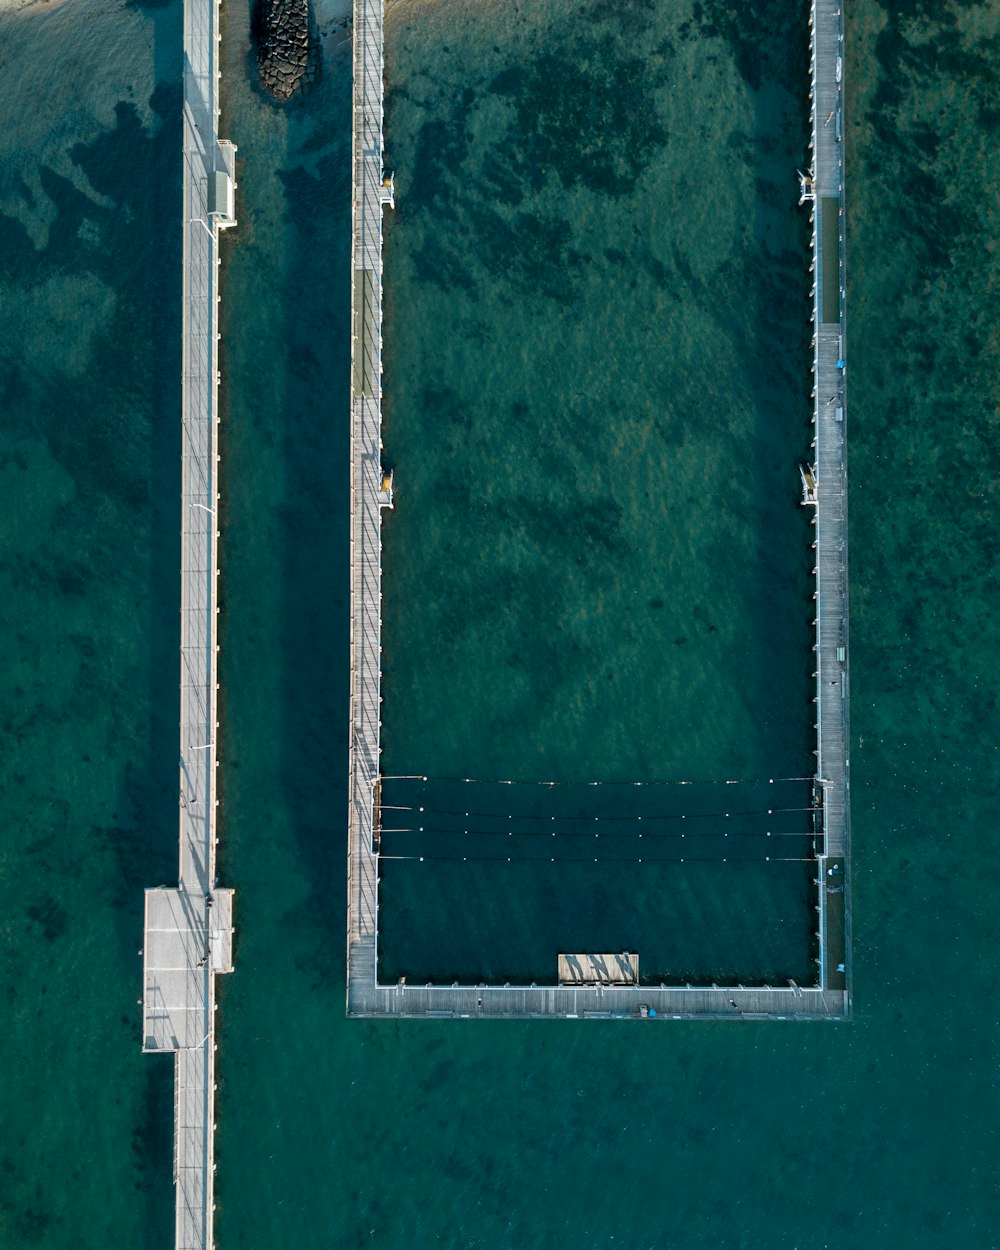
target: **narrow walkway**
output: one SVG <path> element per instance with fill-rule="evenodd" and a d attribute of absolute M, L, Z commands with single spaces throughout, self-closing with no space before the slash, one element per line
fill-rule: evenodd
<path fill-rule="evenodd" d="M 495 1019 L 543 1018 L 646 1019 L 655 1011 L 655 1019 L 778 1020 L 837 1020 L 845 1015 L 844 994 L 794 986 L 750 988 L 746 987 L 574 986 L 397 985 L 357 987 L 352 1000 L 352 1015 L 377 1016 Z"/>
<path fill-rule="evenodd" d="M 351 701 L 347 987 L 349 1014 L 354 991 L 374 986 L 376 975 L 377 854 L 374 842 L 374 791 L 379 773 L 381 652 L 381 507 L 384 502 L 381 455 L 382 297 L 382 207 L 392 203 L 392 191 L 385 181 L 383 163 L 383 0 L 354 0 L 352 360 L 351 559 Z"/>
<path fill-rule="evenodd" d="M 234 225 L 235 147 L 218 141 L 218 0 L 184 0 L 182 388 L 181 613 L 179 848 L 179 886 L 146 891 L 144 950 L 143 1047 L 147 1052 L 172 1051 L 175 1055 L 175 1126 L 176 1250 L 213 1250 L 215 973 L 231 971 L 232 891 L 216 889 L 217 504 L 218 282 L 219 230 Z"/>
<path fill-rule="evenodd" d="M 849 993 L 850 869 L 849 693 L 847 443 L 845 312 L 846 277 L 844 229 L 845 216 L 843 15 L 840 0 L 812 0 L 812 84 L 814 315 L 814 429 L 818 504 L 816 510 L 817 779 L 823 796 L 823 853 L 820 884 L 820 985 Z"/>

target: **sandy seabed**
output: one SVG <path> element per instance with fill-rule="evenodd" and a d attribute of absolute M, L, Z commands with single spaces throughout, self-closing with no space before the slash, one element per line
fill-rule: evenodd
<path fill-rule="evenodd" d="M 0 0 L 0 13 L 13 13 L 22 12 L 40 15 L 60 8 L 68 0 Z"/>

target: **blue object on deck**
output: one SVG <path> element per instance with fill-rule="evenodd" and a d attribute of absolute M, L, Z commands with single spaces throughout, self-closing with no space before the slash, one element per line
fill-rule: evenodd
<path fill-rule="evenodd" d="M 649 1017 L 652 1018 L 656 1018 L 656 1010 L 651 1008 L 649 1012 Z"/>

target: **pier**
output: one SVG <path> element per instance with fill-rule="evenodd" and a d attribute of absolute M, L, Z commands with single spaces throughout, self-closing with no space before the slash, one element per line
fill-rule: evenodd
<path fill-rule="evenodd" d="M 349 770 L 348 1010 L 353 992 L 375 984 L 378 857 L 375 842 L 375 791 L 379 775 L 381 679 L 381 505 L 384 501 L 381 434 L 382 318 L 382 216 L 384 207 L 392 202 L 392 182 L 385 177 L 383 153 L 383 0 L 355 0 L 353 38 L 352 246 L 351 503 L 351 672 Z"/>
<path fill-rule="evenodd" d="M 840 0 L 813 0 L 811 11 L 811 100 L 812 166 L 803 198 L 811 204 L 813 271 L 813 419 L 817 501 L 815 506 L 817 785 L 822 815 L 819 881 L 820 984 L 829 991 L 841 991 L 850 1005 L 850 855 L 848 533 L 846 362 L 846 309 L 843 16 Z"/>
<path fill-rule="evenodd" d="M 385 177 L 383 145 L 383 0 L 354 0 L 351 532 L 351 702 L 348 855 L 347 1014 L 360 1017 L 491 1018 L 786 1020 L 842 1020 L 850 1016 L 849 642 L 848 638 L 843 94 L 843 17 L 834 0 L 813 0 L 810 14 L 812 167 L 802 180 L 802 197 L 813 211 L 814 465 L 804 474 L 815 523 L 817 731 L 814 838 L 817 858 L 818 970 L 813 986 L 637 985 L 639 952 L 611 970 L 615 956 L 559 956 L 558 978 L 572 984 L 536 985 L 377 983 L 381 666 L 381 504 L 385 504 L 381 441 L 382 307 L 382 211 L 393 199 L 392 180 Z"/>
<path fill-rule="evenodd" d="M 235 146 L 219 139 L 219 0 L 184 0 L 182 381 L 181 385 L 182 455 L 181 487 L 179 869 L 178 886 L 146 890 L 143 957 L 143 1050 L 174 1053 L 174 1137 L 175 1245 L 178 1250 L 213 1250 L 215 975 L 232 970 L 232 891 L 218 888 L 216 879 L 218 430 L 218 276 L 220 231 L 234 225 Z"/>

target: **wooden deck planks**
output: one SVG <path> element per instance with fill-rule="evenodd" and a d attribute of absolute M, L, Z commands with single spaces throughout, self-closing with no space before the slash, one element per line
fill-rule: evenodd
<path fill-rule="evenodd" d="M 581 1018 L 642 1019 L 641 1009 L 656 1011 L 656 1019 L 697 1018 L 738 1021 L 750 1019 L 843 1020 L 847 1008 L 844 992 L 792 987 L 748 988 L 739 987 L 577 986 L 372 985 L 357 987 L 350 1014 L 368 1016 L 517 1019 L 532 1018 Z"/>
<path fill-rule="evenodd" d="M 822 859 L 820 889 L 821 985 L 845 984 L 839 965 L 849 966 L 850 888 L 849 667 L 846 354 L 845 186 L 843 128 L 844 96 L 843 19 L 840 0 L 812 0 L 813 163 L 814 347 L 814 417 L 817 482 L 816 534 L 817 777 L 823 796 L 823 855 L 844 858 L 846 879 L 845 898 L 847 938 L 836 945 L 844 956 L 828 967 L 828 919 Z M 836 266 L 823 261 L 827 243 L 836 239 Z M 832 278 L 837 282 L 837 291 L 827 289 Z"/>
<path fill-rule="evenodd" d="M 377 856 L 374 845 L 374 788 L 379 772 L 381 655 L 381 522 L 382 214 L 385 201 L 382 134 L 383 120 L 382 0 L 354 0 L 354 87 L 353 108 L 352 321 L 351 562 L 351 716 L 349 796 L 347 993 L 349 1010 L 355 990 L 374 985 L 377 903 Z"/>

